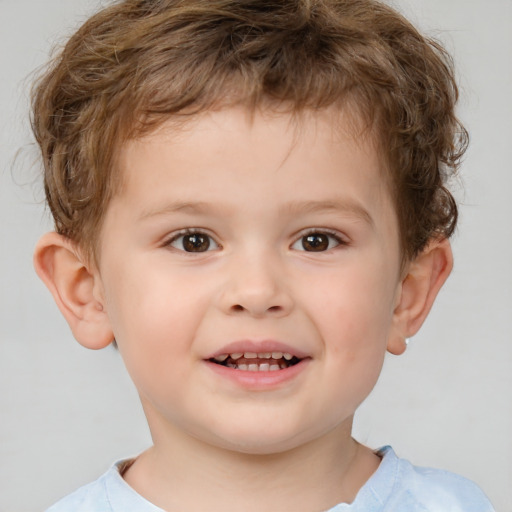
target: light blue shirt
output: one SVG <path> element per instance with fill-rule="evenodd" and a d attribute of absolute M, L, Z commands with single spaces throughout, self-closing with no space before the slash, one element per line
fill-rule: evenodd
<path fill-rule="evenodd" d="M 456 474 L 440 470 L 416 467 L 405 460 L 397 457 L 389 445 L 377 452 L 383 458 L 378 469 L 360 490 L 354 502 L 350 504 L 338 504 L 326 512 L 495 512 L 492 506 L 481 490 L 472 482 Z M 52 506 L 45 512 L 164 512 L 138 494 L 123 480 L 118 469 L 124 465 L 122 461 L 115 465 L 98 480 L 81 488 Z"/>

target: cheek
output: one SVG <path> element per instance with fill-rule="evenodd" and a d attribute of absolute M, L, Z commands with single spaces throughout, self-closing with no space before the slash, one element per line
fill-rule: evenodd
<path fill-rule="evenodd" d="M 379 338 L 386 337 L 392 319 L 394 299 L 394 287 L 391 279 L 387 278 L 385 269 L 376 268 L 372 271 L 372 267 L 363 265 L 361 270 L 350 268 L 331 277 L 325 284 L 321 292 L 318 287 L 315 294 L 309 298 L 310 306 L 315 310 L 311 316 L 317 319 L 318 327 L 328 334 L 329 339 L 341 337 L 345 340 L 345 346 L 340 349 L 360 349 L 366 345 L 374 345 Z"/>
<path fill-rule="evenodd" d="M 359 267 L 353 266 L 347 272 L 341 271 L 325 285 L 325 293 L 316 293 L 314 297 L 310 297 L 311 317 L 314 321 L 323 341 L 324 356 L 328 372 L 335 388 L 342 394 L 344 389 L 350 389 L 349 396 L 353 396 L 356 404 L 362 400 L 373 387 L 379 375 L 385 355 L 388 337 L 392 324 L 394 291 L 393 280 L 387 277 L 390 272 L 378 265 L 363 264 Z"/>
<path fill-rule="evenodd" d="M 107 304 L 107 310 L 118 345 L 130 373 L 137 367 L 167 368 L 178 360 L 183 362 L 192 341 L 197 323 L 197 317 L 200 309 L 197 290 L 178 275 L 168 276 L 157 268 L 139 265 L 136 270 L 118 267 L 109 274 L 105 289 Z"/>
<path fill-rule="evenodd" d="M 149 397 L 158 398 L 163 392 L 166 397 L 172 389 L 179 389 L 179 382 L 185 378 L 191 359 L 190 347 L 194 336 L 194 321 L 186 297 L 181 296 L 178 301 L 172 289 L 164 279 L 151 279 L 151 275 L 146 275 L 146 279 L 125 279 L 123 284 L 110 299 L 109 314 L 119 350 L 127 370 L 141 397 Z"/>

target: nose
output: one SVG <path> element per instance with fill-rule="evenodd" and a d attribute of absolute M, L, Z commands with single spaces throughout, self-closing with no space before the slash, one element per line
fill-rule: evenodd
<path fill-rule="evenodd" d="M 220 307 L 226 314 L 245 314 L 257 318 L 269 316 L 280 317 L 288 315 L 294 306 L 292 296 L 287 286 L 286 274 L 277 257 L 273 257 L 267 254 L 239 256 L 231 262 L 225 270 L 226 276 L 220 299 Z"/>

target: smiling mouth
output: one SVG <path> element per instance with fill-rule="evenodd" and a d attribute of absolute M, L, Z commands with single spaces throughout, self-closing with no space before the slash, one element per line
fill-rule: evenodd
<path fill-rule="evenodd" d="M 221 354 L 210 359 L 211 362 L 226 367 L 242 371 L 259 372 L 269 372 L 282 370 L 297 364 L 302 360 L 292 354 L 279 352 L 270 352 L 258 353 L 246 352 L 242 353 Z"/>

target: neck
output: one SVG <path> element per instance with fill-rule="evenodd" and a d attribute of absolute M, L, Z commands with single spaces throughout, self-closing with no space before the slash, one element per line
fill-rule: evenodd
<path fill-rule="evenodd" d="M 168 512 L 179 510 L 201 511 L 211 509 L 214 503 L 217 510 L 254 512 L 264 510 L 285 510 L 302 511 L 325 510 L 340 502 L 351 503 L 360 489 L 377 468 L 380 461 L 377 456 L 350 437 L 351 420 L 319 439 L 285 452 L 262 455 L 247 454 L 221 448 L 204 443 L 179 431 L 170 436 L 152 431 L 155 445 L 139 456 L 124 476 L 127 483 L 148 500 Z"/>

